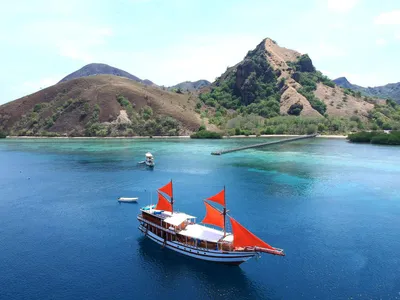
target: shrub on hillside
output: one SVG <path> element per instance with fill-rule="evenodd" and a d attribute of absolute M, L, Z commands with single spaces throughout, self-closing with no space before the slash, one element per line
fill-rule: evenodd
<path fill-rule="evenodd" d="M 388 134 L 380 134 L 375 136 L 371 139 L 371 143 L 374 144 L 394 145 L 400 145 L 400 132 L 392 132 Z"/>
<path fill-rule="evenodd" d="M 370 143 L 372 139 L 373 138 L 377 136 L 385 133 L 373 131 L 374 132 L 362 132 L 351 134 L 348 135 L 347 139 L 352 142 L 361 143 Z"/>
<path fill-rule="evenodd" d="M 352 134 L 349 135 L 348 138 L 351 142 L 362 143 L 383 144 L 388 145 L 400 145 L 400 132 L 398 131 L 394 131 L 390 133 L 378 132 L 363 132 Z"/>
<path fill-rule="evenodd" d="M 130 104 L 129 100 L 122 95 L 117 95 L 117 97 L 116 97 L 118 102 L 119 102 L 122 107 L 127 107 L 129 104 L 130 106 Z"/>
<path fill-rule="evenodd" d="M 296 103 L 291 105 L 287 112 L 290 116 L 291 115 L 299 116 L 303 108 L 303 105 L 300 103 Z"/>
<path fill-rule="evenodd" d="M 152 108 L 146 105 L 147 106 L 145 106 L 141 109 L 141 113 L 142 117 L 146 120 L 151 119 L 149 118 L 153 115 L 153 111 Z"/>
<path fill-rule="evenodd" d="M 309 101 L 310 105 L 322 115 L 324 115 L 326 111 L 326 104 L 317 98 L 312 91 L 307 90 L 307 89 L 303 87 L 298 90 L 298 92 L 301 94 Z"/>
<path fill-rule="evenodd" d="M 222 134 L 219 133 L 206 130 L 201 130 L 197 132 L 192 134 L 190 137 L 194 139 L 220 139 L 222 138 Z"/>

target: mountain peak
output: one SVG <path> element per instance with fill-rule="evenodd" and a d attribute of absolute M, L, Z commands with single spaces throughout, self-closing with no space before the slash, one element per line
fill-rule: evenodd
<path fill-rule="evenodd" d="M 340 77 L 334 80 L 333 81 L 338 85 L 344 88 L 347 88 L 352 89 L 353 87 L 353 86 L 348 80 L 346 77 Z"/>
<path fill-rule="evenodd" d="M 388 84 L 383 86 L 367 87 L 360 86 L 349 82 L 346 77 L 340 77 L 332 81 L 338 85 L 344 88 L 352 89 L 352 90 L 361 92 L 364 96 L 383 98 L 389 98 L 394 100 L 400 103 L 400 82 L 398 83 Z"/>
<path fill-rule="evenodd" d="M 143 80 L 125 71 L 111 66 L 103 63 L 91 63 L 84 66 L 78 70 L 68 75 L 62 79 L 59 83 L 78 78 L 82 77 L 98 75 L 111 75 L 123 77 L 148 85 L 154 85 L 154 83 L 149 80 Z"/>
<path fill-rule="evenodd" d="M 192 82 L 193 81 L 188 81 L 182 82 L 176 85 L 169 87 L 169 90 L 178 89 L 178 88 L 183 90 L 192 91 L 196 91 L 208 86 L 211 84 L 209 81 L 202 79 Z"/>

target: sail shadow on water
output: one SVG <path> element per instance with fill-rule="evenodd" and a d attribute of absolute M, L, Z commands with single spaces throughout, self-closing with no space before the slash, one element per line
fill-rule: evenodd
<path fill-rule="evenodd" d="M 163 282 L 166 288 L 173 286 L 179 281 L 181 286 L 194 286 L 194 283 L 200 284 L 196 291 L 190 291 L 192 300 L 194 295 L 196 295 L 195 299 L 217 299 L 221 298 L 244 299 L 276 299 L 275 293 L 272 289 L 267 291 L 257 288 L 257 284 L 252 282 L 244 270 L 240 267 L 207 262 L 191 258 L 161 247 L 143 236 L 138 239 L 138 253 L 142 260 L 144 265 L 150 266 L 152 270 L 158 270 L 151 276 L 160 277 L 153 282 Z"/>

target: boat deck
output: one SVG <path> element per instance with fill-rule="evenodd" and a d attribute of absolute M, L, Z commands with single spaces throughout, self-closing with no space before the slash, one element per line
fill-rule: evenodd
<path fill-rule="evenodd" d="M 224 234 L 223 231 L 215 229 L 198 224 L 191 224 L 186 226 L 187 227 L 183 230 L 179 231 L 179 235 L 180 234 L 189 238 L 192 238 L 209 242 L 217 243 L 218 242 L 232 242 L 233 240 L 233 236 L 231 233 L 227 233 L 225 237 L 226 238 L 223 238 Z"/>
<path fill-rule="evenodd" d="M 162 220 L 165 223 L 177 227 L 184 223 L 186 224 L 181 228 L 176 228 L 175 232 L 190 239 L 194 239 L 199 240 L 215 243 L 221 242 L 230 243 L 233 241 L 233 236 L 231 233 L 227 232 L 225 236 L 223 231 L 205 226 L 206 225 L 197 224 L 193 221 L 197 218 L 182 212 L 175 212 L 172 214 L 171 212 L 158 210 L 154 209 L 154 206 L 146 206 L 140 210 Z"/>

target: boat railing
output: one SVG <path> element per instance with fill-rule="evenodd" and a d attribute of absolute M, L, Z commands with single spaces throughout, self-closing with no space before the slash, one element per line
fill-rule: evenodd
<path fill-rule="evenodd" d="M 138 220 L 145 222 L 145 223 L 150 225 L 154 227 L 164 231 L 175 235 L 177 231 L 171 230 L 168 228 L 163 227 L 153 223 L 148 220 L 144 219 L 140 214 L 137 216 Z"/>

